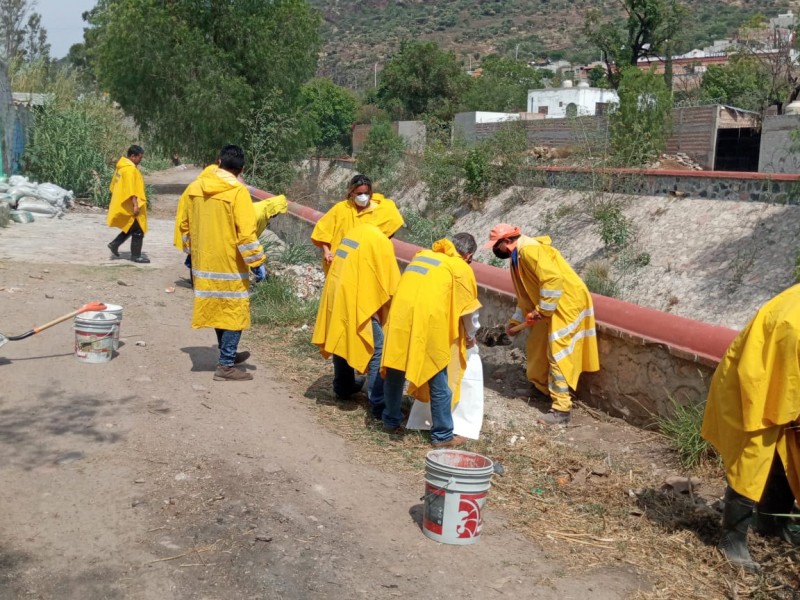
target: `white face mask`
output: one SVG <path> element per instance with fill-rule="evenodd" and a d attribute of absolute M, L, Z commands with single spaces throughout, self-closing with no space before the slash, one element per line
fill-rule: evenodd
<path fill-rule="evenodd" d="M 369 204 L 370 200 L 370 194 L 360 194 L 354 197 L 354 201 L 358 206 L 365 207 Z"/>

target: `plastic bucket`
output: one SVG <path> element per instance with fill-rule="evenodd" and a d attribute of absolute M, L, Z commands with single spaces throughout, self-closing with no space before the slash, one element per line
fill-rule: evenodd
<path fill-rule="evenodd" d="M 119 343 L 121 323 L 123 316 L 123 306 L 106 303 L 106 309 L 100 312 L 116 315 L 117 319 L 116 328 L 114 332 L 113 350 L 119 350 Z"/>
<path fill-rule="evenodd" d="M 80 362 L 95 363 L 104 363 L 111 360 L 114 349 L 114 335 L 118 322 L 117 316 L 104 312 L 87 312 L 76 316 L 74 320 L 75 342 L 75 356 Z"/>
<path fill-rule="evenodd" d="M 423 521 L 423 533 L 429 538 L 442 543 L 460 545 L 473 544 L 479 540 L 482 528 L 482 517 L 481 512 L 491 485 L 491 480 L 493 473 L 493 462 L 488 458 L 473 452 L 445 449 L 431 451 L 427 454 L 425 470 L 425 487 Z"/>

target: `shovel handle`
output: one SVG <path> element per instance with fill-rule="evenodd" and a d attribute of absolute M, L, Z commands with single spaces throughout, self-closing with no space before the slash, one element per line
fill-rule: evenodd
<path fill-rule="evenodd" d="M 51 321 L 43 325 L 36 327 L 29 331 L 18 336 L 8 336 L 8 340 L 17 341 L 29 337 L 55 325 L 71 318 L 81 313 L 91 311 L 101 311 L 106 309 L 106 305 L 99 302 L 92 302 L 84 305 L 78 309 Z"/>

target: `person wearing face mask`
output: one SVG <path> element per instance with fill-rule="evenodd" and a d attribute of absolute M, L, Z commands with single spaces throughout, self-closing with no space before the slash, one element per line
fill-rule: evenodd
<path fill-rule="evenodd" d="M 364 224 L 376 225 L 387 237 L 392 237 L 404 223 L 402 216 L 393 201 L 372 190 L 372 181 L 364 174 L 357 174 L 349 181 L 347 198 L 334 205 L 317 223 L 311 235 L 312 242 L 323 250 L 323 271 L 327 275 L 336 252 L 342 240 L 354 226 Z"/>
<path fill-rule="evenodd" d="M 538 420 L 545 425 L 561 425 L 570 422 L 572 405 L 570 389 L 575 390 L 581 373 L 600 370 L 592 298 L 585 284 L 551 243 L 549 236 L 533 238 L 522 235 L 519 227 L 506 224 L 497 224 L 490 232 L 489 241 L 483 248 L 491 248 L 496 257 L 511 260 L 510 270 L 517 298 L 517 308 L 506 329 L 508 336 L 518 335 L 520 325 L 525 324 L 529 330 L 526 347 L 527 365 L 527 376 L 537 390 L 552 399 L 551 409 Z"/>

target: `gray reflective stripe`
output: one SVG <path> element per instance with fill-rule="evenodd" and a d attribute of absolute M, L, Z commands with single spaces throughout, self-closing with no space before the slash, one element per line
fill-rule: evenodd
<path fill-rule="evenodd" d="M 265 258 L 265 256 L 263 252 L 259 252 L 259 253 L 244 258 L 245 263 L 248 264 L 258 261 L 264 258 Z"/>
<path fill-rule="evenodd" d="M 558 361 L 561 360 L 573 352 L 577 341 L 585 337 L 596 337 L 596 332 L 594 328 L 578 332 L 572 339 L 570 345 L 566 348 L 560 351 L 554 355 L 554 360 Z"/>
<path fill-rule="evenodd" d="M 581 323 L 586 317 L 594 315 L 593 308 L 587 308 L 579 314 L 577 319 L 568 325 L 555 332 L 551 333 L 549 336 L 549 341 L 555 341 L 569 334 L 579 327 Z"/>
<path fill-rule="evenodd" d="M 554 381 L 566 381 L 566 378 L 561 374 L 556 374 L 550 373 L 550 378 Z"/>
<path fill-rule="evenodd" d="M 540 289 L 540 296 L 546 298 L 560 298 L 563 292 L 559 290 L 552 290 Z"/>
<path fill-rule="evenodd" d="M 353 240 L 346 238 L 342 240 L 341 244 L 347 246 L 351 248 L 356 249 L 359 247 L 359 243 Z"/>
<path fill-rule="evenodd" d="M 347 258 L 347 257 L 349 253 L 342 249 L 337 249 L 335 253 L 335 255 L 340 257 L 343 258 Z"/>
<path fill-rule="evenodd" d="M 182 237 L 182 241 L 187 243 L 190 242 L 190 236 L 188 235 L 183 235 Z"/>
<path fill-rule="evenodd" d="M 218 291 L 203 291 L 195 290 L 194 295 L 199 298 L 211 298 L 234 299 L 246 299 L 250 296 L 247 291 L 240 292 Z"/>
<path fill-rule="evenodd" d="M 188 247 L 184 247 L 184 253 L 188 255 L 191 255 L 191 248 L 187 246 Z"/>
<path fill-rule="evenodd" d="M 257 241 L 247 244 L 240 245 L 238 246 L 238 250 L 242 253 L 253 250 L 257 249 L 260 245 L 261 244 Z"/>
<path fill-rule="evenodd" d="M 423 256 L 418 256 L 413 259 L 413 262 L 420 262 L 432 265 L 433 266 L 438 266 L 441 264 L 441 260 L 439 260 Z"/>
<path fill-rule="evenodd" d="M 234 280 L 249 279 L 249 273 L 222 273 L 201 271 L 192 269 L 192 275 L 197 278 L 215 280 Z"/>
<path fill-rule="evenodd" d="M 429 269 L 424 267 L 417 266 L 412 264 L 413 265 L 409 265 L 406 269 L 405 272 L 416 272 L 424 275 L 428 273 Z"/>
<path fill-rule="evenodd" d="M 521 308 L 517 307 L 515 313 L 512 315 L 511 320 L 514 321 L 521 322 L 525 319 L 524 318 Z"/>
<path fill-rule="evenodd" d="M 549 390 L 550 390 L 563 393 L 569 392 L 569 386 L 566 385 L 562 386 L 556 384 L 551 382 L 548 386 Z"/>
<path fill-rule="evenodd" d="M 557 303 L 540 302 L 540 308 L 546 311 L 555 311 L 557 308 Z"/>

